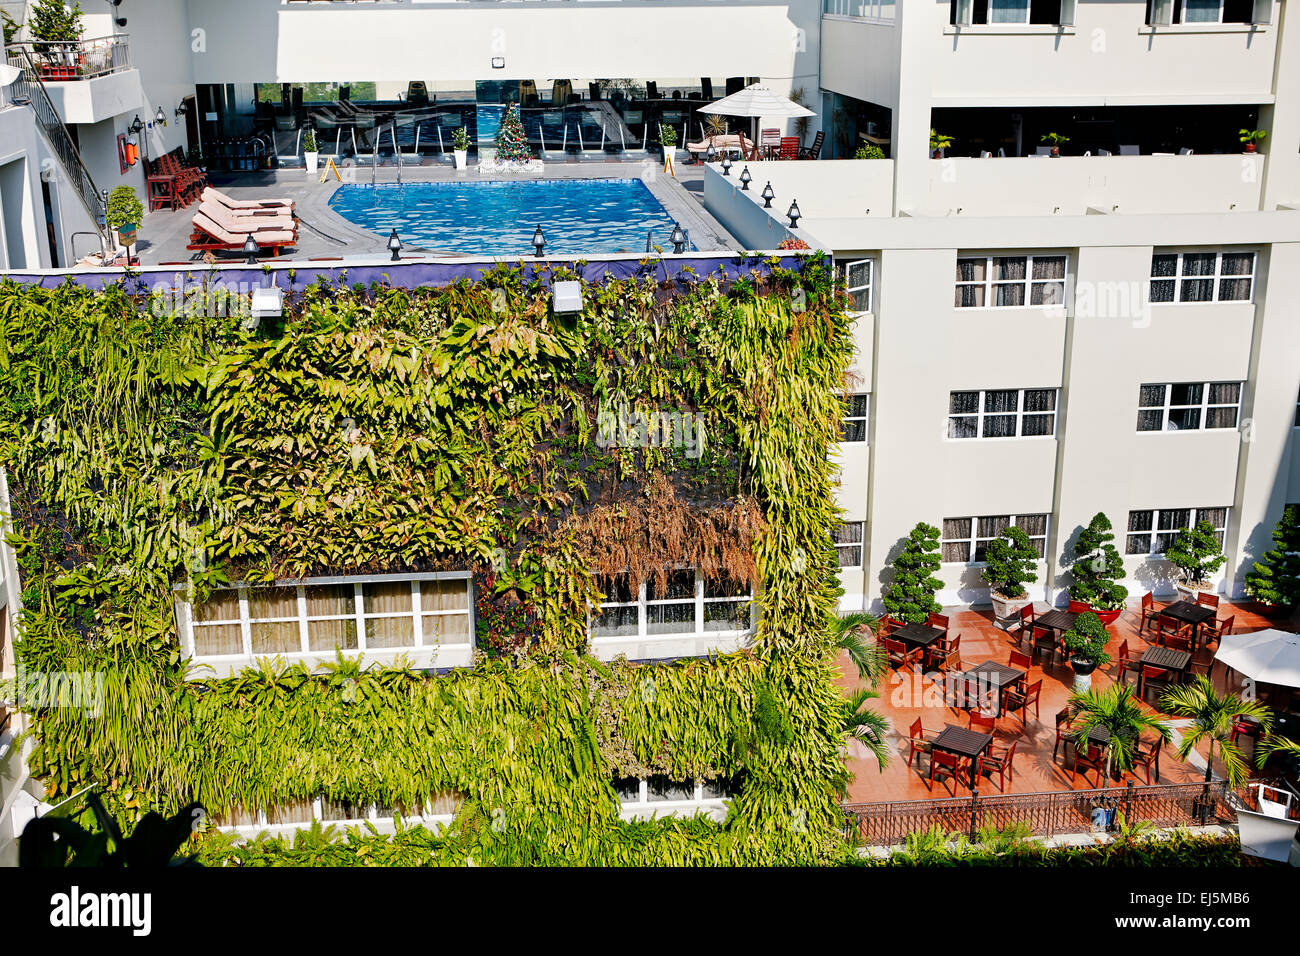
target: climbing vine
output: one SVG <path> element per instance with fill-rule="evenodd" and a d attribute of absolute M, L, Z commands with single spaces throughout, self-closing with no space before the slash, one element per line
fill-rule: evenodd
<path fill-rule="evenodd" d="M 852 348 L 842 300 L 825 259 L 809 256 L 795 272 L 761 262 L 741 281 L 625 279 L 588 284 L 581 314 L 553 316 L 543 282 L 507 268 L 438 289 L 313 285 L 292 290 L 283 320 L 258 326 L 240 315 L 177 307 L 142 290 L 0 286 L 0 460 L 9 476 L 24 606 L 18 652 L 26 668 L 102 674 L 103 704 L 95 716 L 73 707 L 34 707 L 32 768 L 55 797 L 98 785 L 116 812 L 172 811 L 193 799 L 227 820 L 320 797 L 405 811 L 439 795 L 456 795 L 455 839 L 429 837 L 430 862 L 772 863 L 829 860 L 838 851 L 842 726 L 828 627 L 839 595 L 829 532 L 838 523 L 827 453 L 838 432 L 844 376 Z M 202 677 L 181 657 L 173 608 L 177 590 L 199 603 L 218 587 L 327 574 L 406 573 L 452 569 L 475 572 L 481 648 L 473 668 L 440 675 L 341 659 L 315 670 L 274 660 L 229 678 Z M 649 581 L 682 565 L 755 588 L 759 622 L 750 649 L 732 655 L 659 664 L 598 661 L 587 652 L 587 613 L 614 572 Z M 613 779 L 657 774 L 685 780 L 742 780 L 727 821 L 621 822 Z"/>

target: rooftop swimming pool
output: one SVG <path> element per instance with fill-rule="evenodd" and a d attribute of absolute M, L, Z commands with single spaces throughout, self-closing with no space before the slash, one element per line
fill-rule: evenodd
<path fill-rule="evenodd" d="M 540 224 L 546 241 L 545 254 L 578 255 L 597 253 L 644 253 L 648 234 L 652 243 L 670 252 L 674 221 L 640 179 L 560 179 L 544 180 L 358 185 L 340 185 L 328 202 L 332 209 L 349 221 L 384 238 L 395 229 L 405 247 L 431 251 L 496 256 L 532 256 L 534 231 Z"/>

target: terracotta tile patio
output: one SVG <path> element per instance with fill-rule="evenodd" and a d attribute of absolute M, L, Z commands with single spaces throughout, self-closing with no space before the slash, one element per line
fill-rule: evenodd
<path fill-rule="evenodd" d="M 929 755 L 920 755 L 909 767 L 906 741 L 910 725 L 919 716 L 929 738 L 949 724 L 968 727 L 967 711 L 948 708 L 932 680 L 902 668 L 892 673 L 877 689 L 881 696 L 870 705 L 889 718 L 892 728 L 889 741 L 894 755 L 883 772 L 871 755 L 851 744 L 846 763 L 853 777 L 848 794 L 848 803 L 910 800 L 952 796 L 954 782 L 936 782 L 932 793 L 927 787 Z M 1089 770 L 1073 782 L 1061 751 L 1053 759 L 1056 714 L 1064 708 L 1072 690 L 1073 672 L 1058 656 L 1053 661 L 1040 652 L 1029 671 L 1028 684 L 1043 679 L 1038 718 L 1030 707 L 1027 726 L 1018 714 L 997 717 L 995 737 L 1000 746 L 1019 739 L 1012 777 L 1008 777 L 1006 793 L 1019 793 L 1091 788 L 1098 786 L 1098 773 Z M 961 606 L 943 611 L 950 617 L 949 634 L 961 634 L 960 657 L 969 666 L 992 660 L 1006 665 L 1011 651 L 1019 649 L 1017 637 L 993 626 L 991 610 L 974 610 Z M 1115 660 L 1093 673 L 1093 688 L 1111 687 L 1116 681 L 1120 644 L 1127 639 L 1131 656 L 1139 657 L 1149 645 L 1149 631 L 1139 636 L 1140 612 L 1130 607 L 1109 629 L 1112 636 L 1107 650 Z M 1194 782 L 1204 779 L 1204 749 L 1187 763 L 1176 758 L 1173 745 L 1163 747 L 1159 763 L 1160 783 Z M 1250 606 L 1234 606 L 1225 601 L 1219 606 L 1218 617 L 1236 614 L 1234 633 L 1244 633 L 1269 627 L 1295 630 L 1294 624 L 1268 619 L 1252 611 Z M 1213 668 L 1213 679 L 1217 687 L 1241 690 L 1240 677 L 1220 664 Z M 841 686 L 847 691 L 862 684 L 846 655 L 841 658 Z M 998 794 L 998 778 L 984 775 L 977 785 L 981 795 Z M 1150 688 L 1145 703 L 1155 712 L 1160 691 Z M 1214 652 L 1203 648 L 1195 654 L 1194 661 L 1211 661 Z M 958 795 L 970 794 L 965 784 L 954 787 Z M 1145 784 L 1145 775 L 1139 767 L 1135 782 Z M 1047 604 L 1036 604 L 1037 614 L 1048 610 Z M 1125 681 L 1136 684 L 1135 675 L 1128 674 Z M 1216 758 L 1216 775 L 1221 771 Z"/>

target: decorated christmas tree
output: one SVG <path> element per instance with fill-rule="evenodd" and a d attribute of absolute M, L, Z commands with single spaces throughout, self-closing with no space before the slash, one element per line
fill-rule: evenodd
<path fill-rule="evenodd" d="M 503 115 L 496 136 L 496 159 L 502 162 L 527 162 L 533 158 L 518 112 L 517 105 L 509 104 Z"/>

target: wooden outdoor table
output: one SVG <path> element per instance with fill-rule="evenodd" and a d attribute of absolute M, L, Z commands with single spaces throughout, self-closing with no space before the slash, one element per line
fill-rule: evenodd
<path fill-rule="evenodd" d="M 993 660 L 988 660 L 964 672 L 949 672 L 948 679 L 951 689 L 960 691 L 962 696 L 957 698 L 959 706 L 969 695 L 981 704 L 982 712 L 992 711 L 993 716 L 1000 716 L 1004 694 L 1006 689 L 1027 678 L 1027 672 Z M 983 706 L 986 698 L 990 699 L 994 706 L 990 708 Z"/>
<path fill-rule="evenodd" d="M 1190 652 L 1176 650 L 1168 647 L 1156 645 L 1148 648 L 1139 660 L 1140 665 L 1160 668 L 1176 672 L 1180 674 L 1184 673 L 1189 666 L 1192 656 Z"/>
<path fill-rule="evenodd" d="M 1069 630 L 1079 615 L 1074 612 L 1052 609 L 1042 615 L 1036 617 L 1033 622 L 1033 626 L 1047 628 L 1059 633 Z"/>
<path fill-rule="evenodd" d="M 1217 612 L 1214 608 L 1181 599 L 1161 609 L 1160 614 L 1186 624 L 1190 624 L 1192 628 L 1192 639 L 1194 648 L 1199 647 L 1199 625 L 1214 618 Z"/>
<path fill-rule="evenodd" d="M 910 623 L 885 636 L 888 638 L 901 641 L 913 648 L 919 647 L 927 648 L 936 641 L 944 637 L 946 633 L 945 629 L 932 627 L 926 624 Z"/>
<path fill-rule="evenodd" d="M 976 770 L 975 759 L 988 750 L 993 740 L 993 735 L 975 731 L 948 723 L 944 730 L 931 740 L 931 748 L 967 758 L 970 763 L 970 789 L 974 789 L 976 785 Z"/>

